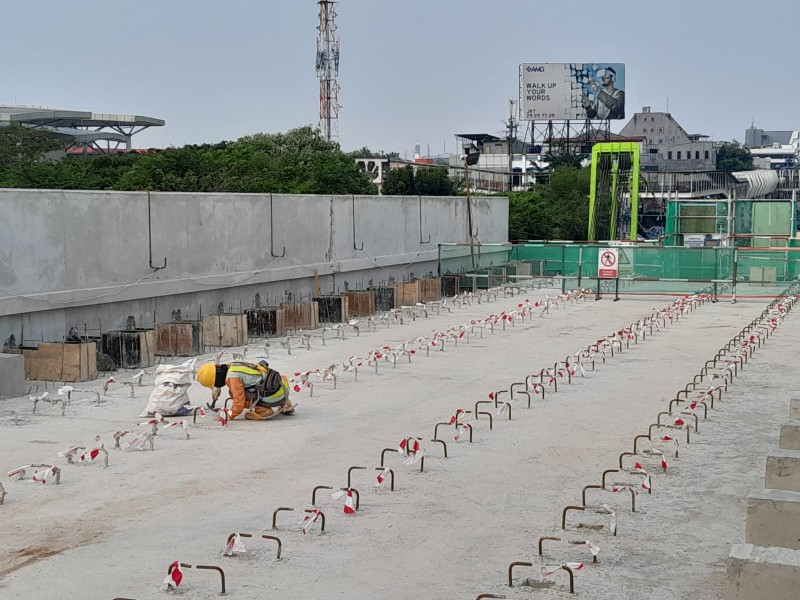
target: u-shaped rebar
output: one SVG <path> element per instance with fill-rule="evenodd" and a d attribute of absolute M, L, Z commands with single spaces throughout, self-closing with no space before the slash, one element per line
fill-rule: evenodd
<path fill-rule="evenodd" d="M 543 542 L 547 540 L 557 541 L 561 541 L 561 537 L 549 536 L 542 536 L 538 538 L 538 554 L 540 557 L 543 553 Z"/>
<path fill-rule="evenodd" d="M 431 442 L 435 443 L 439 443 L 443 445 L 444 458 L 448 458 L 448 454 L 447 447 L 445 441 L 438 439 L 432 439 Z"/>
<path fill-rule="evenodd" d="M 282 548 L 282 543 L 281 539 L 276 536 L 269 535 L 265 534 L 262 534 L 262 539 L 272 540 L 277 542 L 277 554 L 276 559 L 280 561 Z"/>
<path fill-rule="evenodd" d="M 278 529 L 277 528 L 277 524 L 276 522 L 278 513 L 284 511 L 294 511 L 294 508 L 286 507 L 279 507 L 273 512 L 272 521 L 272 530 Z"/>
<path fill-rule="evenodd" d="M 565 507 L 562 512 L 562 516 L 561 527 L 562 530 L 566 529 L 566 517 L 569 510 L 574 510 L 583 511 L 587 510 L 585 506 L 577 506 L 571 505 Z"/>
<path fill-rule="evenodd" d="M 213 570 L 218 572 L 220 576 L 221 580 L 221 591 L 219 595 L 226 595 L 225 579 L 225 575 L 223 569 L 217 566 L 207 565 L 196 565 L 195 568 L 199 570 Z"/>
<path fill-rule="evenodd" d="M 399 450 L 395 448 L 384 448 L 381 452 L 381 459 L 380 464 L 382 468 L 384 465 L 385 458 L 385 454 L 388 452 L 395 452 L 395 453 L 399 452 Z"/>
<path fill-rule="evenodd" d="M 534 563 L 522 561 L 516 561 L 518 562 L 513 562 L 509 565 L 508 570 L 508 586 L 513 588 L 513 569 L 517 566 L 521 566 L 532 567 Z"/>
<path fill-rule="evenodd" d="M 367 470 L 367 467 L 361 466 L 352 466 L 348 469 L 347 480 L 347 488 L 351 488 L 351 479 L 352 471 L 355 470 Z"/>
<path fill-rule="evenodd" d="M 392 469 L 388 469 L 388 472 L 390 476 L 390 490 L 393 491 L 395 490 L 395 477 L 394 472 Z M 386 468 L 384 467 L 376 467 L 375 470 L 382 471 Z"/>
<path fill-rule="evenodd" d="M 311 501 L 312 506 L 315 506 L 316 494 L 318 490 L 323 489 L 331 490 L 334 488 L 331 486 L 321 485 L 313 488 L 312 495 L 312 503 Z"/>

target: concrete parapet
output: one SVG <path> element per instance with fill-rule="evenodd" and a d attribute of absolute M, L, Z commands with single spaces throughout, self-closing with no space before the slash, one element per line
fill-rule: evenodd
<path fill-rule="evenodd" d="M 800 551 L 786 548 L 756 546 L 751 544 L 737 544 L 732 546 L 728 562 L 727 573 L 726 600 L 796 600 L 798 596 L 798 582 L 800 582 Z"/>
<path fill-rule="evenodd" d="M 748 497 L 745 542 L 759 546 L 773 546 L 796 549 L 800 549 L 800 492 L 771 489 L 759 489 L 751 491 Z"/>
<path fill-rule="evenodd" d="M 790 419 L 800 419 L 800 398 L 796 399 L 790 399 Z"/>
<path fill-rule="evenodd" d="M 20 354 L 12 354 L 0 353 L 0 398 L 5 397 L 15 397 L 24 395 L 26 391 L 24 357 Z"/>
<path fill-rule="evenodd" d="M 781 449 L 800 450 L 800 418 L 786 422 L 781 426 L 779 442 L 779 448 Z"/>
<path fill-rule="evenodd" d="M 765 488 L 795 491 L 800 492 L 800 450 L 778 449 L 774 449 L 767 455 L 766 466 Z"/>

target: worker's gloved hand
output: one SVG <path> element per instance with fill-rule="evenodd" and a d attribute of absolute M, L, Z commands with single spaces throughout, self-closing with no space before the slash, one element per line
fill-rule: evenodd
<path fill-rule="evenodd" d="M 213 387 L 212 390 L 212 402 L 216 402 L 219 398 L 221 394 L 221 388 L 217 387 Z"/>

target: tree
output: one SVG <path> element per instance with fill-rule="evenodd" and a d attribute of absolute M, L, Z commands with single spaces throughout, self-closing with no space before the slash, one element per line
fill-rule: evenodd
<path fill-rule="evenodd" d="M 724 142 L 718 147 L 717 152 L 716 166 L 717 170 L 729 172 L 748 171 L 754 169 L 752 156 L 748 150 L 744 148 L 735 140 L 731 142 Z"/>
<path fill-rule="evenodd" d="M 11 124 L 7 126 L 0 127 L 0 166 L 21 162 L 29 162 L 41 160 L 47 153 L 65 149 L 74 143 L 74 137 L 62 135 L 48 130 L 36 129 L 15 124 Z"/>
<path fill-rule="evenodd" d="M 548 183 L 538 186 L 535 192 L 518 192 L 509 194 L 509 239 L 514 240 L 543 239 L 557 239 L 578 240 L 585 239 L 588 226 L 588 200 L 589 194 L 590 168 L 562 168 L 555 171 L 551 176 Z"/>
<path fill-rule="evenodd" d="M 146 190 L 159 191 L 312 194 L 375 194 L 376 190 L 369 177 L 360 169 L 351 156 L 341 151 L 337 143 L 324 140 L 316 129 L 306 126 L 283 133 L 249 135 L 234 142 L 224 141 L 215 144 L 189 145 L 149 154 L 96 155 L 65 158 L 53 164 L 35 162 L 30 156 L 38 156 L 38 150 L 12 164 L 0 165 L 0 187 L 117 190 L 125 191 Z"/>
<path fill-rule="evenodd" d="M 443 167 L 419 167 L 407 166 L 397 169 L 390 170 L 384 178 L 382 190 L 384 194 L 393 195 L 451 196 L 456 194 L 456 185 L 448 176 L 447 169 Z"/>
<path fill-rule="evenodd" d="M 544 159 L 550 166 L 554 170 L 566 168 L 579 169 L 581 166 L 582 156 L 577 154 L 557 154 L 547 153 Z"/>

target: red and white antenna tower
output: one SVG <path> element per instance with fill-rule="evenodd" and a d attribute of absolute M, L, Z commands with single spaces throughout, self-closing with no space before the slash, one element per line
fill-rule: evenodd
<path fill-rule="evenodd" d="M 338 117 L 340 106 L 338 102 L 339 85 L 337 81 L 340 51 L 340 41 L 336 34 L 337 28 L 335 22 L 337 2 L 329 0 L 318 0 L 319 10 L 319 18 L 316 60 L 316 69 L 320 85 L 320 91 L 319 95 L 320 103 L 319 125 L 323 136 L 327 141 L 338 140 Z"/>

